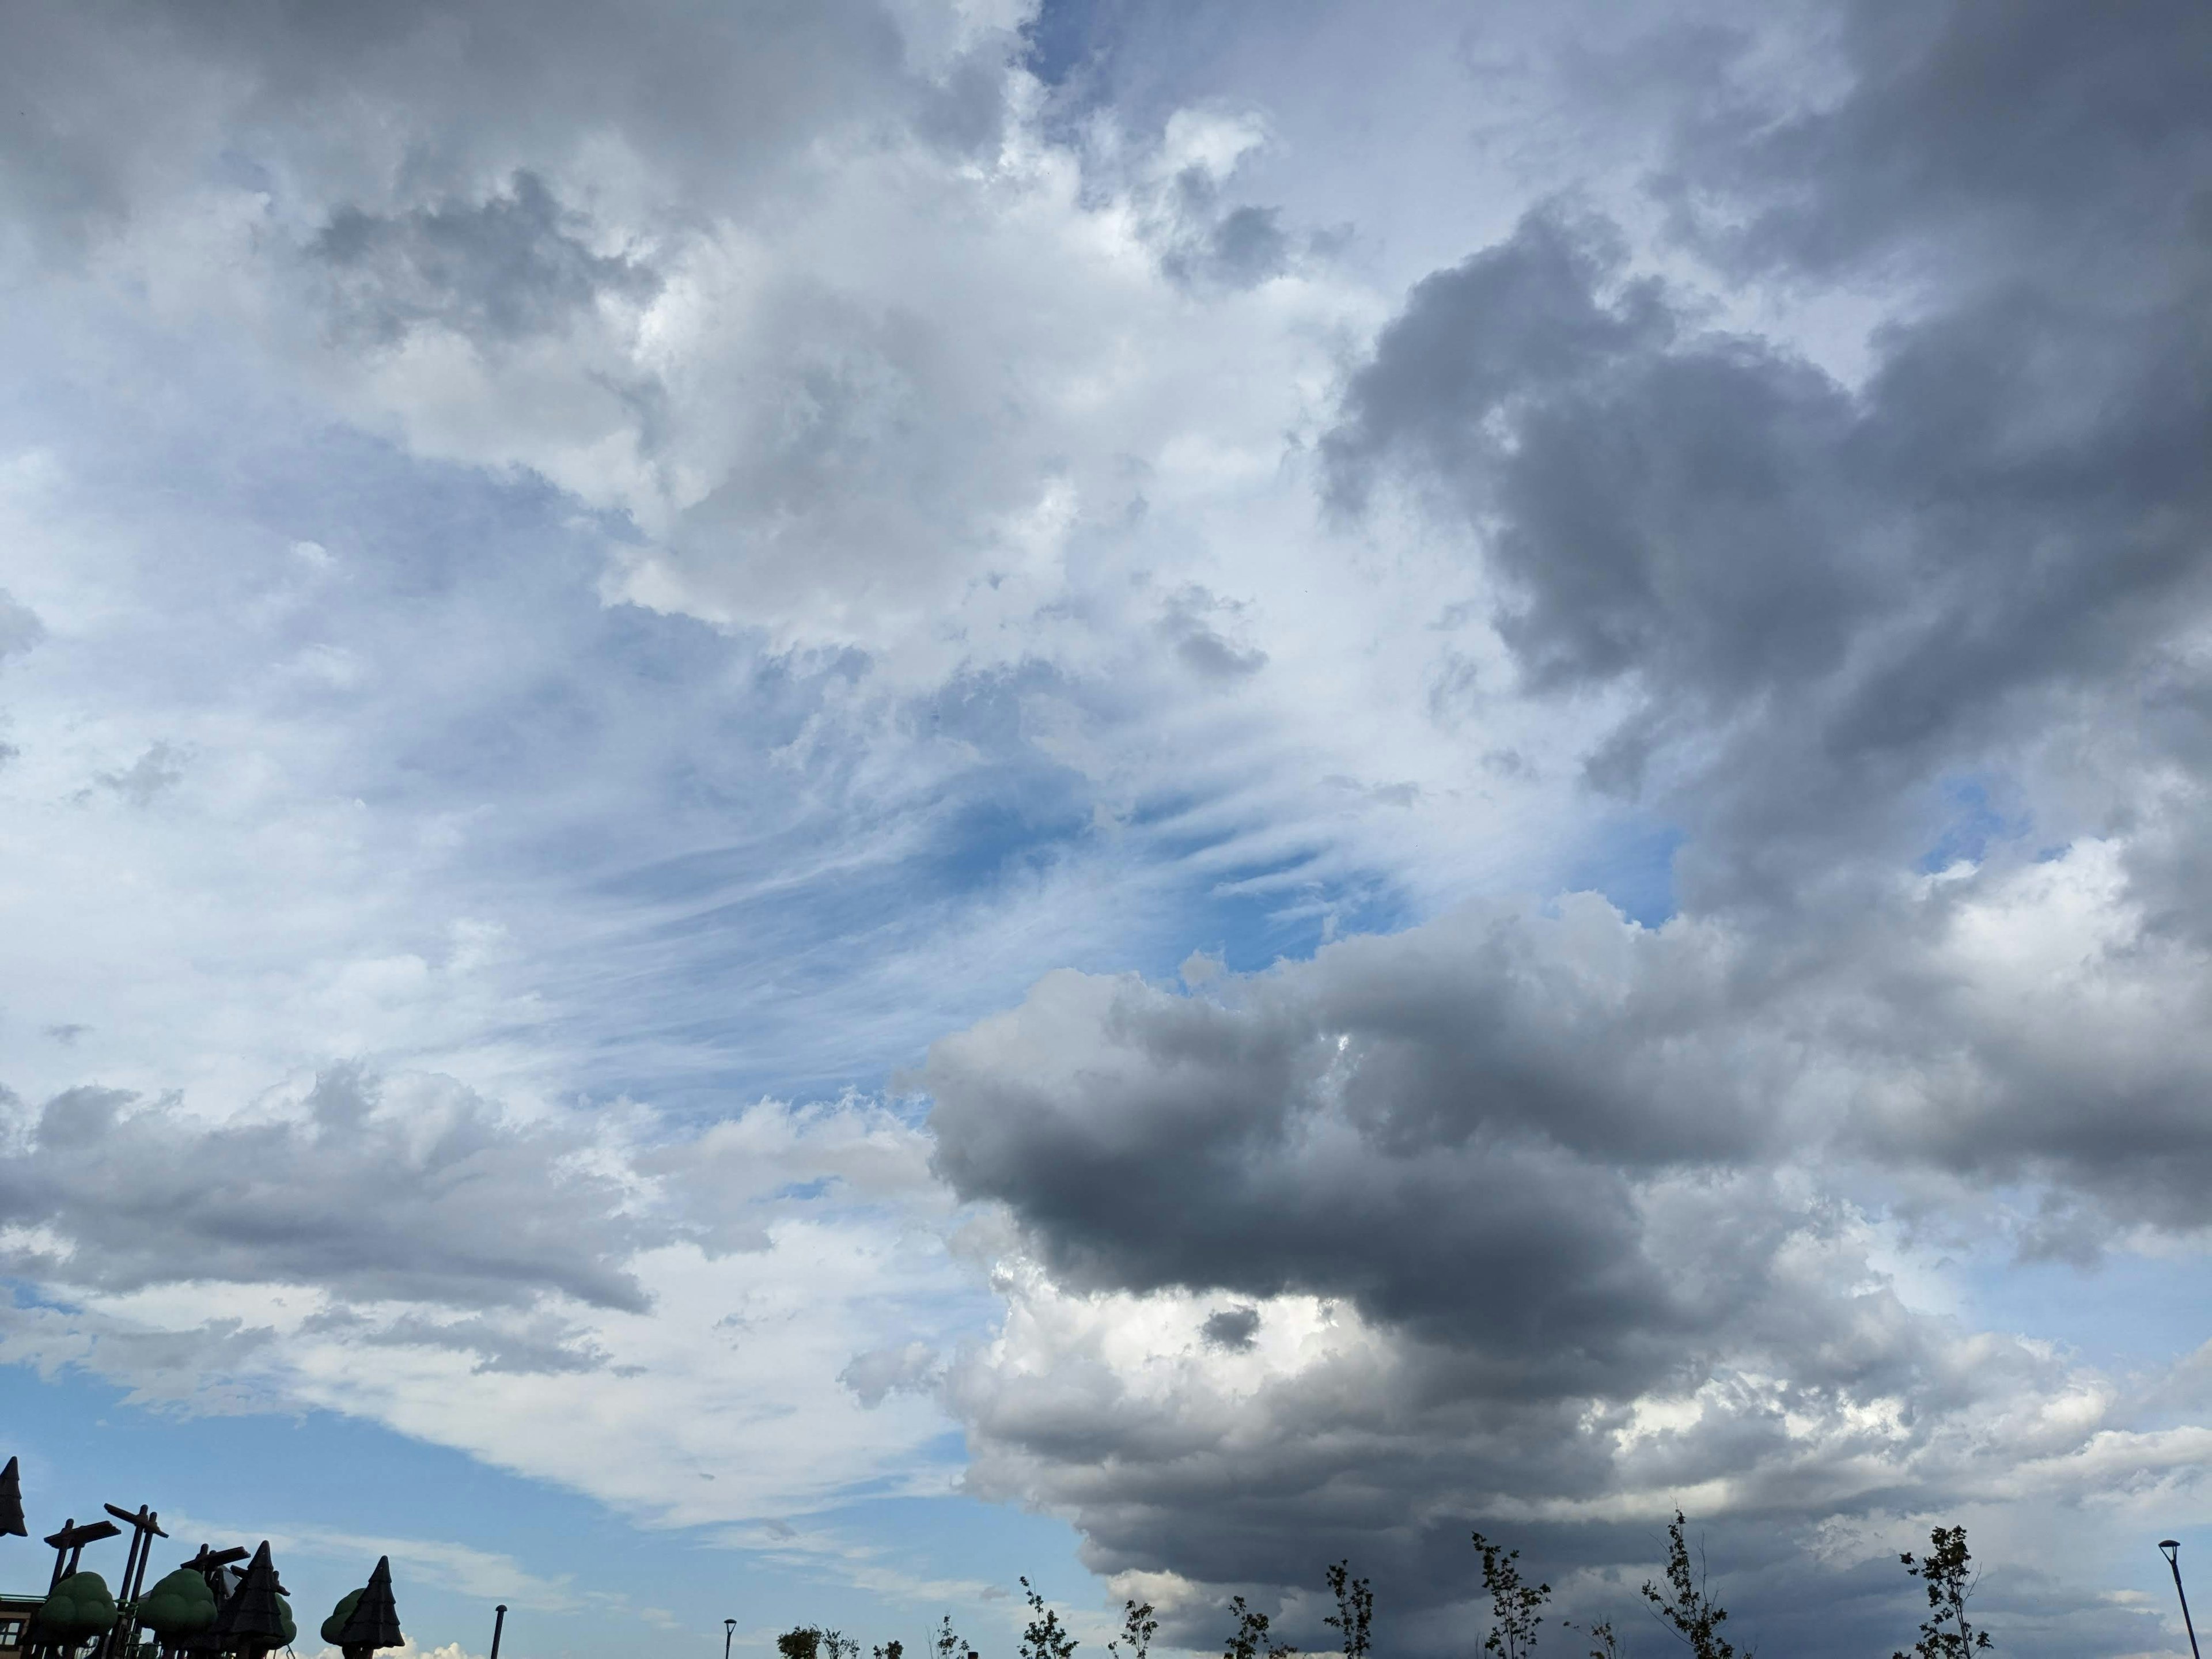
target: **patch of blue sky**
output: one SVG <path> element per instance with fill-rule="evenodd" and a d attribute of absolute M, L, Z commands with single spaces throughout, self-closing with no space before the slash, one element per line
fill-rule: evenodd
<path fill-rule="evenodd" d="M 2088 1261 L 2021 1258 L 2008 1254 L 1975 1257 L 1954 1269 L 1975 1322 L 2063 1344 L 2100 1369 L 2121 1374 L 2164 1368 L 2212 1340 L 2212 1255 L 2203 1253 L 2144 1255 L 2110 1250 Z"/>
<path fill-rule="evenodd" d="M 1635 817 L 1615 819 L 1598 826 L 1589 836 L 1579 856 L 1567 866 L 1562 884 L 1566 891 L 1597 891 L 1626 916 L 1646 927 L 1658 927 L 1676 914 L 1675 858 L 1687 840 L 1684 832 L 1674 825 Z"/>
<path fill-rule="evenodd" d="M 365 1578 L 378 1553 L 392 1553 L 403 1626 L 423 1650 L 453 1641 L 477 1653 L 488 1645 L 495 1601 L 508 1603 L 507 1649 L 544 1655 L 633 1650 L 642 1642 L 704 1650 L 727 1617 L 739 1620 L 739 1653 L 772 1654 L 774 1633 L 806 1621 L 840 1626 L 870 1644 L 896 1637 L 919 1653 L 924 1631 L 942 1612 L 988 1647 L 1010 1646 L 1012 1591 L 1024 1572 L 1054 1595 L 1095 1602 L 1096 1586 L 1075 1560 L 1073 1535 L 1062 1522 L 963 1498 L 863 1498 L 822 1514 L 737 1526 L 648 1528 L 562 1486 L 519 1477 L 456 1451 L 333 1413 L 191 1415 L 130 1403 L 124 1390 L 65 1367 L 46 1378 L 23 1366 L 0 1366 L 0 1419 L 9 1429 L 1 1455 L 19 1455 L 31 1540 L 0 1539 L 0 1589 L 42 1589 L 52 1559 L 36 1539 L 69 1518 L 99 1515 L 102 1503 L 154 1507 L 171 1534 L 154 1557 L 156 1571 L 180 1563 L 203 1540 L 220 1547 L 270 1538 L 304 1627 Z M 121 1539 L 88 1551 L 84 1565 L 116 1579 L 125 1549 Z M 942 1448 L 948 1462 L 961 1452 L 957 1435 Z"/>
<path fill-rule="evenodd" d="M 1983 775 L 1964 775 L 1942 779 L 1939 787 L 1942 806 L 1942 828 L 1916 866 L 1923 874 L 1936 874 L 1962 863 L 1980 864 L 1994 842 L 2017 841 L 2029 833 L 2033 823 L 2023 811 L 2005 810 L 1999 797 L 2005 792 L 1998 781 Z"/>

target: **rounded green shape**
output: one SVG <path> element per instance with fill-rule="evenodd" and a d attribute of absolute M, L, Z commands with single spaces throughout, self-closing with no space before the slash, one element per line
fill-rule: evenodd
<path fill-rule="evenodd" d="M 365 1588 L 353 1590 L 340 1599 L 330 1616 L 324 1620 L 320 1627 L 321 1640 L 331 1645 L 338 1645 L 343 1628 L 365 1592 Z"/>
<path fill-rule="evenodd" d="M 297 1627 L 289 1601 L 281 1595 L 275 1598 L 282 1625 L 283 1646 L 289 1648 L 296 1639 Z"/>
<path fill-rule="evenodd" d="M 204 1632 L 213 1626 L 218 1605 L 201 1573 L 180 1567 L 157 1582 L 143 1600 L 138 1613 L 139 1622 L 167 1642 Z"/>
<path fill-rule="evenodd" d="M 38 1632 L 41 1640 L 79 1641 L 112 1628 L 118 1613 L 112 1596 L 103 1578 L 95 1572 L 80 1571 L 61 1580 L 38 1610 Z"/>

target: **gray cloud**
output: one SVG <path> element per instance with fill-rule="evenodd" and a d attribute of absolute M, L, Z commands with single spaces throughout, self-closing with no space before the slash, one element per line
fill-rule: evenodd
<path fill-rule="evenodd" d="M 1267 663 L 1267 653 L 1256 647 L 1237 643 L 1214 626 L 1218 617 L 1235 627 L 1243 605 L 1220 599 L 1200 586 L 1188 586 L 1170 597 L 1158 627 L 1163 635 L 1173 641 L 1176 658 L 1186 669 L 1204 681 L 1231 683 L 1257 672 Z"/>
<path fill-rule="evenodd" d="M 181 756 L 174 747 L 165 742 L 155 742 L 128 768 L 94 774 L 94 783 L 134 807 L 144 808 L 180 782 L 184 775 Z"/>
<path fill-rule="evenodd" d="M 641 1310 L 645 1295 L 622 1262 L 644 1235 L 641 1224 L 623 1216 L 609 1182 L 563 1164 L 579 1145 L 558 1127 L 534 1129 L 503 1122 L 495 1109 L 457 1085 L 435 1086 L 392 1103 L 359 1072 L 337 1071 L 320 1078 L 299 1118 L 202 1123 L 167 1100 L 146 1101 L 124 1091 L 82 1086 L 15 1115 L 9 1154 L 0 1161 L 0 1213 L 25 1232 L 7 1250 L 8 1271 L 46 1284 L 113 1292 L 202 1281 L 314 1285 L 351 1300 L 402 1299 L 465 1309 L 519 1308 L 549 1292 L 605 1308 Z"/>
<path fill-rule="evenodd" d="M 518 1316 L 507 1310 L 442 1320 L 410 1312 L 381 1324 L 341 1306 L 308 1318 L 299 1327 L 301 1335 L 335 1334 L 349 1341 L 374 1346 L 428 1348 L 476 1355 L 476 1371 L 535 1375 L 561 1375 L 601 1370 L 610 1363 L 607 1354 L 570 1322 L 543 1311 Z"/>
<path fill-rule="evenodd" d="M 0 660 L 27 651 L 44 639 L 46 633 L 42 622 L 34 611 L 17 600 L 3 588 L 0 588 Z"/>
<path fill-rule="evenodd" d="M 1200 1329 L 1202 1340 L 1212 1346 L 1232 1352 L 1249 1352 L 1253 1346 L 1262 1320 L 1257 1309 L 1241 1306 L 1218 1311 L 1208 1316 Z"/>
<path fill-rule="evenodd" d="M 856 1355 L 839 1375 L 837 1381 L 851 1390 L 862 1405 L 872 1409 L 878 1407 L 893 1392 L 926 1392 L 937 1387 L 943 1375 L 937 1353 L 926 1342 L 912 1341 L 897 1347 L 872 1350 Z"/>
<path fill-rule="evenodd" d="M 222 134 L 222 167 L 274 191 L 336 205 L 387 183 L 390 167 L 431 198 L 460 195 L 463 181 L 508 176 L 519 165 L 562 169 L 592 144 L 615 137 L 654 179 L 656 197 L 686 213 L 747 198 L 769 185 L 811 138 L 902 122 L 949 149 L 986 143 L 997 126 L 998 87 L 975 73 L 970 56 L 908 37 L 889 9 L 865 0 L 756 7 L 726 15 L 676 3 L 629 9 L 619 19 L 586 4 L 485 4 L 458 21 L 437 7 L 409 3 L 343 15 L 294 0 L 258 0 L 242 7 L 29 4 L 10 15 L 11 50 L 0 73 L 0 151 L 19 159 L 0 176 L 0 195 L 18 234 L 33 233 L 50 255 L 80 247 L 191 177 L 211 135 Z M 1006 47 L 986 40 L 981 56 L 994 61 Z"/>
<path fill-rule="evenodd" d="M 1686 295 L 1632 275 L 1611 227 L 1555 209 L 1534 215 L 1511 239 L 1420 283 L 1349 385 L 1343 421 L 1326 442 L 1335 501 L 1350 511 L 1389 479 L 1474 533 L 1504 596 L 1497 621 L 1528 686 L 1553 694 L 1625 688 L 1633 702 L 1590 775 L 1698 831 L 1681 866 L 1686 896 L 1709 904 L 1753 893 L 1768 902 L 1862 858 L 1910 859 L 1932 838 L 1926 790 L 1948 769 L 2026 765 L 2026 750 L 2124 722 L 2132 740 L 2203 754 L 2201 676 L 2181 643 L 2208 601 L 2204 527 L 2212 513 L 2212 359 L 2197 322 L 2212 295 L 2212 234 L 2202 205 L 2208 123 L 2201 15 L 2154 6 L 2118 22 L 2048 6 L 1842 9 L 1852 94 L 1808 116 L 1729 106 L 1686 130 L 1665 184 L 1687 238 L 1734 269 L 1799 283 L 1909 271 L 1913 298 L 1875 335 L 1865 381 L 1850 387 L 1774 341 L 1717 330 Z"/>
<path fill-rule="evenodd" d="M 1168 193 L 1176 228 L 1161 258 L 1162 268 L 1178 283 L 1212 283 L 1232 289 L 1250 288 L 1285 271 L 1290 264 L 1291 240 L 1280 225 L 1281 210 L 1247 204 L 1228 206 L 1221 203 L 1221 185 L 1205 170 L 1193 167 L 1178 174 Z"/>
<path fill-rule="evenodd" d="M 507 191 L 477 204 L 451 202 L 381 216 L 349 206 L 334 214 L 307 250 L 331 273 L 335 312 L 344 329 L 388 342 L 422 323 L 435 323 L 476 340 L 499 341 L 558 330 L 605 294 L 641 301 L 658 292 L 661 280 L 647 265 L 626 256 L 597 254 L 576 232 L 584 228 L 580 216 L 563 211 L 544 183 L 532 173 L 519 172 Z"/>

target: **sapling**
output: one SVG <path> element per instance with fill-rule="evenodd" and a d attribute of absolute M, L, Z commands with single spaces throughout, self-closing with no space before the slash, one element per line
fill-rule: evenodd
<path fill-rule="evenodd" d="M 980 1659 L 976 1650 L 954 1632 L 949 1613 L 943 1616 L 940 1626 L 933 1638 L 933 1659 Z"/>
<path fill-rule="evenodd" d="M 1917 1561 L 1911 1552 L 1901 1553 L 1900 1560 L 1907 1574 L 1923 1582 L 1929 1611 L 1911 1652 L 1913 1659 L 1972 1659 L 1973 1655 L 1993 1646 L 1990 1634 L 1970 1626 L 1965 1607 L 1979 1576 L 1973 1571 L 1964 1526 L 1932 1528 L 1929 1552 Z M 1897 1652 L 1892 1659 L 1909 1659 L 1905 1653 Z"/>
<path fill-rule="evenodd" d="M 1227 1609 L 1237 1619 L 1237 1627 L 1224 1646 L 1223 1659 L 1288 1659 L 1297 1652 L 1294 1647 L 1278 1642 L 1270 1633 L 1268 1616 L 1249 1607 L 1243 1595 L 1233 1596 Z"/>
<path fill-rule="evenodd" d="M 1640 1593 L 1651 1603 L 1656 1616 L 1691 1648 L 1694 1659 L 1734 1659 L 1735 1650 L 1731 1644 L 1717 1635 L 1718 1626 L 1729 1618 L 1725 1609 L 1709 1597 L 1702 1547 L 1697 1569 L 1692 1569 L 1685 1539 L 1685 1518 L 1679 1508 L 1668 1530 L 1669 1542 L 1667 1573 L 1669 1594 L 1662 1595 L 1656 1584 L 1646 1580 Z"/>
<path fill-rule="evenodd" d="M 1370 1632 L 1374 1599 L 1370 1579 L 1351 1577 L 1347 1559 L 1327 1568 L 1325 1577 L 1336 1601 L 1336 1613 L 1324 1617 L 1324 1625 L 1340 1631 L 1344 1659 L 1367 1659 L 1370 1648 Z"/>
<path fill-rule="evenodd" d="M 1020 1579 L 1031 1613 L 1031 1620 L 1024 1628 L 1019 1650 L 1022 1659 L 1070 1659 L 1079 1644 L 1059 1622 L 1056 1612 L 1048 1607 L 1042 1596 L 1024 1577 Z"/>
<path fill-rule="evenodd" d="M 1109 1650 L 1119 1659 L 1148 1659 L 1150 1642 L 1159 1629 L 1152 1604 L 1129 1600 L 1125 1601 L 1125 1615 L 1121 1636 L 1107 1644 Z"/>
<path fill-rule="evenodd" d="M 1522 1580 L 1517 1566 L 1518 1550 L 1507 1552 L 1479 1532 L 1473 1533 L 1473 1542 L 1481 1557 L 1484 1588 L 1492 1599 L 1493 1622 L 1483 1648 L 1498 1659 L 1526 1659 L 1535 1647 L 1537 1629 L 1541 1621 L 1540 1610 L 1553 1593 L 1547 1583 L 1529 1586 Z"/>

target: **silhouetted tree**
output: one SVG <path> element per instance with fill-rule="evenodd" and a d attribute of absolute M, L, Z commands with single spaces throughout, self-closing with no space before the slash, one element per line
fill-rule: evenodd
<path fill-rule="evenodd" d="M 1325 1617 L 1324 1625 L 1340 1631 L 1345 1659 L 1367 1659 L 1370 1648 L 1370 1630 L 1374 1600 L 1370 1579 L 1351 1577 L 1347 1559 L 1327 1568 L 1325 1577 L 1336 1601 L 1336 1613 Z"/>
<path fill-rule="evenodd" d="M 1549 1583 L 1525 1584 L 1517 1568 L 1518 1550 L 1507 1552 L 1477 1531 L 1472 1534 L 1474 1545 L 1481 1557 L 1484 1588 L 1492 1600 L 1492 1624 L 1483 1649 L 1500 1659 L 1523 1659 L 1534 1650 L 1541 1608 L 1552 1594 Z"/>
<path fill-rule="evenodd" d="M 1294 1647 L 1277 1642 L 1271 1635 L 1269 1617 L 1249 1608 L 1241 1595 L 1233 1596 L 1227 1609 L 1237 1617 L 1237 1626 L 1224 1647 L 1223 1659 L 1288 1659 L 1297 1651 Z"/>
<path fill-rule="evenodd" d="M 980 1659 L 977 1651 L 954 1632 L 949 1613 L 945 1613 L 933 1638 L 933 1659 Z"/>
<path fill-rule="evenodd" d="M 1149 1645 L 1159 1626 L 1152 1604 L 1128 1600 L 1125 1601 L 1125 1614 L 1121 1637 L 1108 1643 L 1108 1650 L 1120 1659 L 1148 1659 Z"/>
<path fill-rule="evenodd" d="M 1668 1529 L 1668 1594 L 1662 1595 L 1656 1585 L 1647 1580 L 1640 1591 L 1661 1619 L 1692 1650 L 1694 1659 L 1734 1659 L 1735 1650 L 1730 1643 L 1718 1636 L 1717 1628 L 1729 1618 L 1726 1611 L 1709 1596 L 1702 1547 L 1697 1568 L 1692 1569 L 1684 1535 L 1685 1518 L 1679 1508 Z"/>
<path fill-rule="evenodd" d="M 1023 1659 L 1070 1659 L 1079 1644 L 1060 1623 L 1055 1611 L 1049 1609 L 1039 1594 L 1024 1577 L 1019 1580 L 1031 1613 L 1030 1621 L 1024 1628 L 1018 1650 Z"/>
<path fill-rule="evenodd" d="M 1902 1553 L 1899 1559 L 1909 1575 L 1923 1582 L 1929 1611 L 1911 1651 L 1914 1659 L 1968 1659 L 1993 1645 L 1988 1632 L 1970 1626 L 1965 1607 L 1979 1577 L 1973 1571 L 1964 1526 L 1931 1529 L 1929 1552 L 1917 1561 L 1911 1552 Z M 1898 1651 L 1892 1659 L 1907 1659 L 1907 1655 Z"/>

